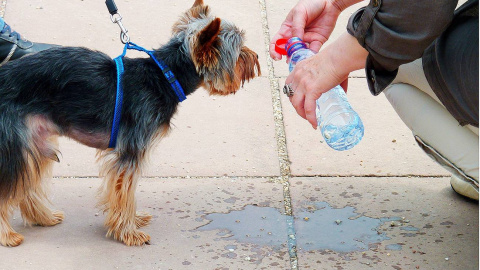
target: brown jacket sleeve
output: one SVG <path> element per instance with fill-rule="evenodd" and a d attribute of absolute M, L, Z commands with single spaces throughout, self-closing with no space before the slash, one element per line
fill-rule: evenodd
<path fill-rule="evenodd" d="M 346 30 L 358 40 L 361 45 L 369 52 L 366 65 L 366 74 L 370 90 L 374 95 L 378 95 L 395 78 L 399 66 L 412 61 L 421 57 L 425 49 L 445 30 L 452 20 L 457 2 L 456 0 L 437 0 L 433 1 L 415 0 L 371 0 L 368 6 L 360 9 L 351 16 Z"/>

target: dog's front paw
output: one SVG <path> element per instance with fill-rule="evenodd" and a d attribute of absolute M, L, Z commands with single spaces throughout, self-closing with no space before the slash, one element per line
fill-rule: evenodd
<path fill-rule="evenodd" d="M 147 244 L 149 244 L 150 239 L 149 235 L 141 231 L 137 230 L 133 230 L 124 234 L 120 240 L 128 246 L 139 246 Z"/>
<path fill-rule="evenodd" d="M 0 237 L 0 244 L 4 246 L 10 247 L 14 247 L 19 245 L 23 242 L 24 238 L 23 235 L 20 234 L 13 231 L 11 231 L 6 234 L 1 234 Z"/>

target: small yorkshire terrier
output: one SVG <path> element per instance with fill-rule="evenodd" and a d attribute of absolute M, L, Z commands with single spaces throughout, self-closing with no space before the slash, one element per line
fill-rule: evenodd
<path fill-rule="evenodd" d="M 25 239 L 10 226 L 9 219 L 14 209 L 18 207 L 25 223 L 51 227 L 63 221 L 63 212 L 50 210 L 46 205 L 48 199 L 41 180 L 49 176 L 54 161 L 59 162 L 57 136 L 67 136 L 85 145 L 98 149 L 98 158 L 102 163 L 101 175 L 105 177 L 101 190 L 99 205 L 106 215 L 107 236 L 111 236 L 129 246 L 136 246 L 148 243 L 151 237 L 138 229 L 150 223 L 151 215 L 136 213 L 135 191 L 148 152 L 153 144 L 168 133 L 171 118 L 176 111 L 179 100 L 161 70 L 151 58 L 124 59 L 123 91 L 124 96 L 117 142 L 115 149 L 108 148 L 115 106 L 117 74 L 114 61 L 106 54 L 79 47 L 58 47 L 36 53 L 11 62 L 0 69 L 0 244 L 6 246 L 17 246 Z M 172 38 L 168 43 L 153 53 L 155 57 L 162 60 L 173 72 L 187 96 L 202 86 L 212 95 L 226 95 L 235 93 L 243 84 L 261 73 L 257 54 L 244 45 L 244 33 L 233 24 L 210 15 L 209 7 L 200 0 L 196 0 L 193 6 L 174 24 Z"/>

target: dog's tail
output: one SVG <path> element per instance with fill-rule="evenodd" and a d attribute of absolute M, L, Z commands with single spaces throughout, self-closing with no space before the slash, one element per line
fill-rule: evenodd
<path fill-rule="evenodd" d="M 32 182 L 40 176 L 41 164 L 41 159 L 37 150 L 31 140 L 31 136 L 28 131 L 25 121 L 19 114 L 19 112 L 3 108 L 0 112 L 0 202 L 8 200 L 13 198 L 27 190 L 33 183 Z"/>

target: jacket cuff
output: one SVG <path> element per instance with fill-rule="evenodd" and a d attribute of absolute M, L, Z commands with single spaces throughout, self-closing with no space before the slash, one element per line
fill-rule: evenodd
<path fill-rule="evenodd" d="M 378 95 L 394 80 L 398 72 L 398 68 L 392 71 L 388 71 L 384 69 L 380 68 L 374 68 L 378 65 L 371 55 L 369 54 L 367 57 L 366 63 L 365 70 L 367 81 L 368 86 L 371 93 L 376 96 Z"/>
<path fill-rule="evenodd" d="M 371 0 L 368 6 L 361 8 L 351 15 L 347 27 L 347 32 L 351 35 L 356 38 L 359 43 L 362 47 L 366 48 L 365 39 L 367 32 L 373 22 L 374 18 L 380 7 L 381 0 Z M 376 96 L 380 94 L 393 80 L 397 76 L 398 69 L 391 71 L 387 71 L 379 66 L 371 54 L 369 54 L 366 61 L 365 70 L 368 85 L 371 93 Z"/>
<path fill-rule="evenodd" d="M 363 7 L 356 11 L 350 18 L 347 27 L 347 32 L 351 35 L 356 38 L 359 43 L 362 47 L 366 48 L 365 39 L 366 34 L 372 23 L 379 8 L 379 2 L 371 1 L 368 7 Z M 370 53 L 366 59 L 365 72 L 369 89 L 374 96 L 378 95 L 393 81 L 397 74 L 398 70 L 388 71 L 380 67 Z"/>
<path fill-rule="evenodd" d="M 348 33 L 356 38 L 361 46 L 365 48 L 365 39 L 367 32 L 371 26 L 373 22 L 375 16 L 380 8 L 381 4 L 381 0 L 373 0 L 365 7 L 363 7 L 356 11 L 350 18 L 348 23 L 347 28 Z"/>

